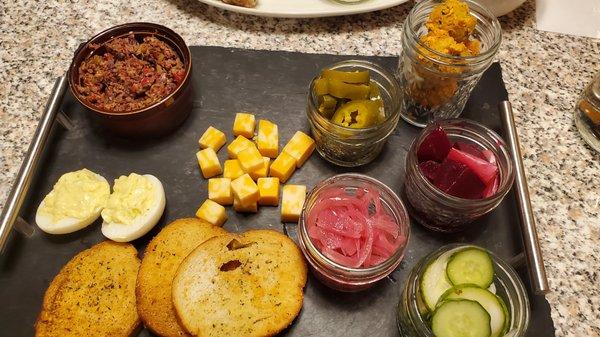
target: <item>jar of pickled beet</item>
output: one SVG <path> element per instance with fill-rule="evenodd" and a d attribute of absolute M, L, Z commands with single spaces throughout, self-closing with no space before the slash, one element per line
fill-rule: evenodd
<path fill-rule="evenodd" d="M 506 143 L 496 132 L 476 122 L 465 119 L 450 119 L 438 121 L 426 127 L 413 142 L 407 154 L 405 178 L 402 194 L 410 214 L 419 223 L 429 229 L 441 232 L 456 232 L 466 229 L 471 222 L 496 208 L 511 188 L 514 178 L 514 167 Z M 494 180 L 481 181 L 477 165 L 481 165 L 483 169 L 491 169 L 489 163 L 493 163 L 495 173 Z M 466 168 L 460 163 L 462 158 L 473 161 L 473 165 L 467 161 Z M 428 164 L 437 165 L 438 172 L 429 170 Z M 438 159 L 418 158 L 423 153 L 422 157 L 439 155 Z M 460 177 L 452 176 L 460 173 Z"/>
<path fill-rule="evenodd" d="M 479 301 L 486 311 L 489 310 L 491 334 L 500 337 L 521 337 L 525 336 L 530 320 L 530 304 L 524 285 L 514 269 L 507 263 L 499 257 L 483 248 L 471 245 L 451 244 L 440 248 L 421 259 L 412 269 L 404 285 L 397 310 L 397 324 L 401 335 L 407 337 L 437 337 L 433 331 L 433 317 L 435 310 L 446 300 L 451 299 L 456 300 L 462 297 L 471 301 Z M 464 285 L 454 286 L 458 291 L 453 294 L 452 290 L 444 289 L 453 286 L 445 281 L 431 283 L 427 277 L 446 277 L 447 272 L 445 264 L 455 252 L 467 249 L 475 249 L 488 254 L 493 270 L 492 282 L 488 288 L 481 288 L 471 285 Z M 434 291 L 434 298 L 441 294 L 434 308 L 428 308 L 423 292 Z M 432 271 L 439 270 L 438 274 L 426 271 L 430 269 Z M 446 327 L 452 330 L 454 324 Z M 465 287 L 474 289 L 465 291 Z M 477 319 L 471 316 L 472 321 Z M 443 325 L 440 330 L 444 330 Z"/>
<path fill-rule="evenodd" d="M 352 167 L 363 165 L 369 163 L 379 155 L 387 139 L 396 127 L 400 118 L 399 108 L 400 100 L 400 89 L 397 81 L 392 73 L 371 62 L 359 60 L 347 60 L 324 68 L 311 82 L 308 93 L 307 101 L 307 115 L 318 153 L 326 160 L 339 166 Z M 315 87 L 316 82 L 325 70 L 349 72 L 367 72 L 369 76 L 369 84 L 362 84 L 362 88 L 371 87 L 370 92 L 367 97 L 362 97 L 357 101 L 372 103 L 376 101 L 381 103 L 376 122 L 367 124 L 363 127 L 356 124 L 352 126 L 341 125 L 334 122 L 335 114 L 340 107 L 352 100 L 328 95 L 329 101 L 322 102 Z M 329 115 L 320 110 L 327 102 L 332 102 L 334 108 Z M 348 114 L 357 113 L 356 119 L 360 119 L 360 108 Z M 348 86 L 354 83 L 343 83 Z"/>
<path fill-rule="evenodd" d="M 322 181 L 309 193 L 300 217 L 298 231 L 299 245 L 314 275 L 327 286 L 340 291 L 355 292 L 369 288 L 395 270 L 403 258 L 410 234 L 410 219 L 402 201 L 390 188 L 376 179 L 360 174 L 349 173 L 334 176 Z"/>

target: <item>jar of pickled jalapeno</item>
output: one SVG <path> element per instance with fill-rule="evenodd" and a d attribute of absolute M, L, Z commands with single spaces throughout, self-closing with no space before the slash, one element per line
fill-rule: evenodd
<path fill-rule="evenodd" d="M 313 136 L 316 142 L 316 149 L 322 157 L 332 163 L 340 166 L 351 167 L 367 164 L 377 157 L 381 151 L 387 139 L 396 127 L 399 120 L 399 85 L 392 73 L 371 62 L 356 60 L 350 60 L 334 64 L 323 69 L 311 82 L 309 87 L 307 113 Z"/>

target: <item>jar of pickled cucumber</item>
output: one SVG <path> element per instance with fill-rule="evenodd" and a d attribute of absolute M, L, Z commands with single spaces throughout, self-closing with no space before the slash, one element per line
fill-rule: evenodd
<path fill-rule="evenodd" d="M 397 323 L 401 336 L 410 337 L 435 337 L 441 335 L 456 336 L 456 329 L 464 328 L 467 323 L 472 336 L 476 335 L 475 330 L 479 322 L 473 312 L 455 310 L 455 314 L 470 319 L 462 320 L 450 320 L 443 324 L 439 324 L 436 330 L 442 330 L 437 335 L 432 325 L 437 321 L 433 318 L 436 309 L 446 302 L 465 300 L 481 303 L 481 309 L 487 311 L 486 315 L 489 321 L 490 335 L 501 337 L 525 337 L 530 322 L 531 310 L 528 296 L 524 286 L 515 270 L 505 261 L 491 252 L 481 247 L 461 244 L 446 245 L 424 257 L 413 267 L 404 284 L 398 306 Z M 476 285 L 466 284 L 454 286 L 447 281 L 447 264 L 451 257 L 456 257 L 456 253 L 468 250 L 474 250 L 478 252 L 482 252 L 489 257 L 492 271 L 489 287 L 478 290 Z M 477 268 L 477 263 L 469 263 L 469 272 L 481 272 Z M 429 300 L 435 302 L 433 307 L 427 304 Z M 531 335 L 538 336 L 534 331 Z"/>
<path fill-rule="evenodd" d="M 307 101 L 307 114 L 312 134 L 316 143 L 316 149 L 323 158 L 336 165 L 350 167 L 364 165 L 376 158 L 381 151 L 387 139 L 399 122 L 399 98 L 400 90 L 397 81 L 392 73 L 371 62 L 356 60 L 350 60 L 334 64 L 323 69 L 310 83 Z"/>

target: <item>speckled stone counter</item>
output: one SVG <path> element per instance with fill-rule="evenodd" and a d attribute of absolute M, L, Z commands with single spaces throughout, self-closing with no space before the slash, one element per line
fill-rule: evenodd
<path fill-rule="evenodd" d="M 600 163 L 600 156 L 584 144 L 572 121 L 572 110 L 578 94 L 600 68 L 600 40 L 535 31 L 535 4 L 531 0 L 515 12 L 500 19 L 505 33 L 498 57 L 502 64 L 505 80 L 515 111 L 534 209 L 552 292 L 547 296 L 558 336 L 600 336 Z M 166 25 L 180 33 L 190 45 L 215 45 L 232 47 L 326 53 L 377 55 L 398 55 L 400 48 L 400 35 L 402 24 L 412 3 L 379 12 L 349 17 L 312 20 L 263 19 L 224 12 L 192 0 L 102 1 L 47 1 L 1 0 L 0 5 L 0 205 L 4 202 L 56 77 L 64 73 L 78 44 L 98 32 L 113 25 L 133 21 L 151 21 Z"/>

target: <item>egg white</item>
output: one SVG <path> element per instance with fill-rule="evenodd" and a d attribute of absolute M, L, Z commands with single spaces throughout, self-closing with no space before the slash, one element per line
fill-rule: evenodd
<path fill-rule="evenodd" d="M 131 224 L 114 223 L 110 223 L 103 219 L 101 230 L 103 235 L 109 239 L 118 242 L 128 242 L 136 239 L 144 235 L 152 229 L 158 222 L 163 214 L 166 203 L 166 199 L 163 186 L 159 179 L 152 175 L 148 174 L 142 176 L 147 178 L 153 187 L 154 199 L 153 203 L 149 210 L 135 218 Z"/>
<path fill-rule="evenodd" d="M 37 208 L 35 219 L 36 223 L 41 230 L 49 234 L 68 234 L 82 229 L 93 223 L 100 215 L 103 207 L 96 207 L 93 212 L 81 218 L 68 217 L 55 221 L 51 215 L 44 214 L 40 211 L 45 203 L 45 197 Z M 96 174 L 98 179 L 109 185 L 106 179 L 98 174 Z"/>

